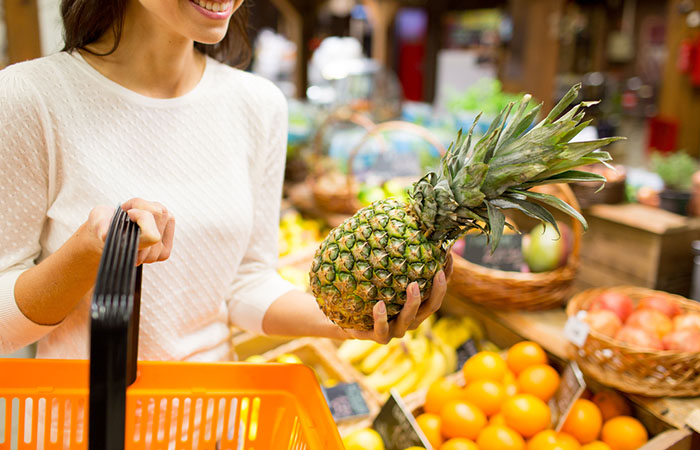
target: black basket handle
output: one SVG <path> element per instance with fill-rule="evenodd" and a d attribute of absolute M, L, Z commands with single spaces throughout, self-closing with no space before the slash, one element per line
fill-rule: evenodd
<path fill-rule="evenodd" d="M 138 348 L 138 339 L 142 266 L 136 266 L 140 230 L 121 207 L 117 207 L 108 231 L 99 267 L 91 305 L 90 350 L 89 423 L 89 450 L 124 450 L 125 438 L 126 390 L 136 379 Z"/>

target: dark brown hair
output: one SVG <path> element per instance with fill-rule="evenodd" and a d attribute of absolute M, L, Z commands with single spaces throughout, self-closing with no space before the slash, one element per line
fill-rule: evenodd
<path fill-rule="evenodd" d="M 64 51 L 71 51 L 75 49 L 83 49 L 106 33 L 111 32 L 114 37 L 114 47 L 104 55 L 110 54 L 115 51 L 120 41 L 125 13 L 128 0 L 61 0 L 61 12 L 65 33 L 64 37 L 65 41 Z M 228 30 L 223 40 L 216 44 L 210 44 L 195 43 L 195 47 L 201 52 L 229 64 L 244 68 L 249 65 L 251 57 L 251 48 L 248 33 L 248 2 L 244 2 L 230 20 Z"/>

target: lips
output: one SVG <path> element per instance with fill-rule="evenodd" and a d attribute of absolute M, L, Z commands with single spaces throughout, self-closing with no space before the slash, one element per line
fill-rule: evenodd
<path fill-rule="evenodd" d="M 233 0 L 222 1 L 194 0 L 189 1 L 203 14 L 208 17 L 219 19 L 228 17 L 232 9 L 233 4 Z"/>

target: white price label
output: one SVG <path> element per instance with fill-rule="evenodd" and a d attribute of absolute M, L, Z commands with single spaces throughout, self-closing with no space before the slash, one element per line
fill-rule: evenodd
<path fill-rule="evenodd" d="M 585 318 L 586 312 L 581 310 L 577 315 L 569 317 L 564 328 L 564 337 L 578 347 L 582 347 L 585 343 L 590 330 L 589 325 L 582 320 Z"/>

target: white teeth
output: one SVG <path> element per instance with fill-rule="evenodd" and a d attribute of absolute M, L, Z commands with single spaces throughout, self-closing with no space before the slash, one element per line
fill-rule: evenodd
<path fill-rule="evenodd" d="M 200 6 L 210 11 L 214 12 L 218 12 L 227 11 L 232 3 L 231 1 L 221 2 L 215 2 L 204 0 L 192 0 Z"/>

